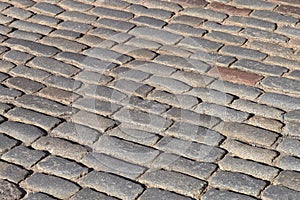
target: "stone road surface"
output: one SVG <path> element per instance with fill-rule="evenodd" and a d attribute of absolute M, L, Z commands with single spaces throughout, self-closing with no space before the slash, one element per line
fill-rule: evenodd
<path fill-rule="evenodd" d="M 191 199 L 212 200 L 300 200 L 300 0 L 81 0 L 0 0 L 0 153 L 0 200 L 51 200 L 55 199 L 88 200 L 111 200 L 115 199 L 134 200 L 187 200 Z"/>

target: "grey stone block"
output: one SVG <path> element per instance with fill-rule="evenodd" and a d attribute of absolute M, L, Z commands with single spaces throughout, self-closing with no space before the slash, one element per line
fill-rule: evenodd
<path fill-rule="evenodd" d="M 0 114 L 2 115 L 8 111 L 8 110 L 12 109 L 13 106 L 5 103 L 0 103 Z"/>
<path fill-rule="evenodd" d="M 110 155 L 123 160 L 141 165 L 145 165 L 151 162 L 159 153 L 157 150 L 131 142 L 123 140 L 110 136 L 106 136 L 102 135 L 96 143 L 94 143 L 93 148 L 96 152 L 103 153 Z"/>
<path fill-rule="evenodd" d="M 282 186 L 271 185 L 263 192 L 262 197 L 267 199 L 268 198 L 274 200 L 281 200 L 283 198 L 292 199 L 296 199 L 300 198 L 300 192 L 293 190 L 287 188 Z"/>
<path fill-rule="evenodd" d="M 273 132 L 256 127 L 245 124 L 227 122 L 223 122 L 216 127 L 217 132 L 218 131 L 227 137 L 239 139 L 239 140 L 244 141 L 248 143 L 254 143 L 261 145 L 268 146 L 270 147 L 276 141 L 279 136 L 279 135 Z M 261 138 L 258 141 L 257 138 Z"/>
<path fill-rule="evenodd" d="M 219 51 L 222 53 L 228 54 L 231 55 L 242 58 L 246 58 L 256 60 L 261 60 L 268 56 L 265 54 L 256 50 L 253 50 L 248 48 L 233 46 L 227 45 L 229 46 L 225 46 Z"/>
<path fill-rule="evenodd" d="M 128 62 L 132 60 L 132 58 L 123 54 L 111 50 L 103 49 L 105 48 L 94 47 L 96 48 L 91 48 L 85 51 L 84 52 L 85 55 L 92 57 L 109 62 L 115 62 L 113 63 L 123 64 Z"/>
<path fill-rule="evenodd" d="M 297 23 L 298 19 L 294 17 L 280 14 L 272 11 L 262 10 L 255 10 L 251 13 L 251 17 L 252 16 L 263 19 L 273 22 L 277 23 L 292 24 L 293 24 Z"/>
<path fill-rule="evenodd" d="M 56 5 L 50 3 L 44 2 L 40 2 L 36 4 L 31 8 L 35 11 L 40 12 L 51 15 L 56 15 L 64 11 L 63 9 Z"/>
<path fill-rule="evenodd" d="M 18 140 L 22 141 L 25 145 L 29 145 L 33 142 L 38 138 L 43 135 L 44 135 L 44 132 L 36 127 L 31 125 L 21 123 L 17 122 L 9 121 L 7 121 L 0 124 L 0 132 L 4 133 L 10 136 L 11 137 L 15 138 Z"/>
<path fill-rule="evenodd" d="M 188 15 L 197 17 L 214 21 L 219 22 L 221 22 L 228 17 L 226 14 L 222 13 L 207 9 L 199 8 L 185 8 L 181 13 Z"/>
<path fill-rule="evenodd" d="M 114 158 L 100 153 L 89 153 L 80 161 L 87 166 L 96 170 L 123 176 L 123 177 L 128 178 L 134 180 L 142 174 L 143 174 L 146 169 L 146 168 L 133 164 Z"/>
<path fill-rule="evenodd" d="M 161 28 L 165 25 L 167 25 L 165 24 L 167 23 L 162 20 L 157 19 L 145 16 L 140 16 L 135 18 L 134 18 L 130 21 L 132 22 L 139 25 L 143 25 L 156 28 Z"/>
<path fill-rule="evenodd" d="M 264 104 L 282 109 L 286 111 L 291 111 L 296 109 L 300 109 L 300 99 L 295 97 L 288 96 L 283 94 L 271 93 L 266 93 L 261 96 L 260 97 L 258 102 Z"/>
<path fill-rule="evenodd" d="M 74 144 L 68 141 L 62 139 L 49 136 L 45 136 L 40 138 L 32 144 L 32 147 L 39 150 L 46 151 L 47 151 L 54 155 L 59 155 L 59 156 L 75 160 L 80 160 L 87 152 L 87 151 L 84 147 L 77 144 Z"/>
<path fill-rule="evenodd" d="M 274 181 L 274 184 L 278 185 L 282 185 L 291 189 L 295 190 L 299 192 L 300 190 L 300 172 L 292 171 L 290 171 L 286 170 L 288 171 L 283 171 L 278 175 Z"/>
<path fill-rule="evenodd" d="M 37 192 L 33 192 L 35 193 L 30 193 L 24 197 L 24 200 L 56 200 L 56 198 L 51 197 L 43 193 Z"/>
<path fill-rule="evenodd" d="M 36 24 L 41 24 L 47 26 L 56 26 L 61 20 L 54 17 L 53 17 L 46 15 L 40 14 L 36 14 L 34 15 L 30 18 L 27 20 L 29 21 Z M 41 33 L 45 35 L 47 34 L 45 33 Z M 46 29 L 45 27 L 44 29 Z"/>
<path fill-rule="evenodd" d="M 257 178 L 270 181 L 278 175 L 279 171 L 280 170 L 276 168 L 271 166 L 266 165 L 256 162 L 235 157 L 229 156 L 224 157 L 219 163 L 220 168 L 227 171 L 238 172 L 250 175 Z"/>
<path fill-rule="evenodd" d="M 112 83 L 113 87 L 121 91 L 123 91 L 127 93 L 136 94 L 136 95 L 144 97 L 145 96 L 151 91 L 154 89 L 153 87 L 147 84 L 145 84 L 138 82 L 133 81 L 124 79 L 118 79 Z"/>
<path fill-rule="evenodd" d="M 226 21 L 231 23 L 240 25 L 241 26 L 252 27 L 260 29 L 272 31 L 276 28 L 276 24 L 271 22 L 255 18 L 249 17 L 231 16 L 231 17 L 226 20 Z"/>
<path fill-rule="evenodd" d="M 138 82 L 140 82 L 148 78 L 151 74 L 138 70 L 125 67 L 119 67 L 112 71 L 112 73 L 114 73 L 114 77 L 115 76 L 122 79 L 127 79 L 132 80 Z"/>
<path fill-rule="evenodd" d="M 206 30 L 199 28 L 195 28 L 189 25 L 177 23 L 173 23 L 163 27 L 165 28 L 163 29 L 170 31 L 170 32 L 174 32 L 179 34 L 191 36 L 200 37 L 207 32 Z"/>
<path fill-rule="evenodd" d="M 196 73 L 185 71 L 177 71 L 170 76 L 173 78 L 179 80 L 193 87 L 205 87 L 211 83 L 214 79 L 211 77 L 204 75 Z"/>
<path fill-rule="evenodd" d="M 11 119 L 15 121 L 19 121 L 25 123 L 32 124 L 46 130 L 49 130 L 59 123 L 61 120 L 57 118 L 50 116 L 37 112 L 30 110 L 22 108 L 14 108 L 8 112 L 6 116 L 10 119 Z"/>
<path fill-rule="evenodd" d="M 95 7 L 90 11 L 91 13 L 101 17 L 109 17 L 115 19 L 125 20 L 129 20 L 129 19 L 133 18 L 134 14 L 132 13 L 120 10 L 111 9 L 102 7 Z"/>
<path fill-rule="evenodd" d="M 258 196 L 267 184 L 265 181 L 248 176 L 244 174 L 234 172 L 224 171 L 220 171 L 212 176 L 211 182 L 212 186 L 224 189 L 229 189 L 233 191 L 240 192 L 250 195 L 254 196 Z"/>
<path fill-rule="evenodd" d="M 281 26 L 283 27 L 279 27 L 276 31 L 281 34 L 289 36 L 293 38 L 298 38 L 299 40 L 300 36 L 300 30 L 289 26 Z"/>
<path fill-rule="evenodd" d="M 14 38 L 23 39 L 32 41 L 36 41 L 42 37 L 42 35 L 37 33 L 35 33 L 19 30 L 15 30 L 15 31 L 10 33 L 9 35 Z"/>
<path fill-rule="evenodd" d="M 197 196 L 199 196 L 206 186 L 206 182 L 192 177 L 188 176 L 175 172 L 168 171 L 162 170 L 157 170 L 155 171 L 149 171 L 147 172 L 139 178 L 139 181 L 150 186 L 151 187 L 157 187 L 175 192 L 179 193 L 180 194 L 192 197 Z M 188 182 L 190 184 L 185 184 Z"/>
<path fill-rule="evenodd" d="M 206 180 L 210 177 L 213 172 L 217 170 L 217 165 L 212 163 L 193 161 L 178 155 L 166 153 L 162 153 L 155 159 L 151 165 L 151 168 L 160 169 L 165 169 L 170 171 L 174 171 L 189 175 L 190 176 L 195 177 L 199 179 Z"/>
<path fill-rule="evenodd" d="M 206 21 L 203 25 L 205 28 L 218 31 L 231 32 L 235 33 L 240 31 L 242 28 L 242 27 L 230 25 L 226 25 L 219 23 L 210 21 Z"/>
<path fill-rule="evenodd" d="M 300 140 L 289 138 L 284 138 L 283 140 L 277 147 L 278 150 L 286 153 L 292 155 L 296 155 L 294 156 L 300 157 L 300 151 L 298 147 L 300 143 Z"/>
<path fill-rule="evenodd" d="M 102 74 L 99 73 L 86 70 L 83 70 L 76 75 L 75 79 L 78 80 L 79 80 L 85 83 L 94 84 L 104 85 L 113 80 L 113 77 Z"/>
<path fill-rule="evenodd" d="M 84 111 L 80 111 L 75 114 L 71 116 L 71 121 L 77 123 L 84 125 L 89 127 L 100 131 L 103 132 L 112 127 L 115 125 L 115 121 L 110 119 L 103 116 L 88 112 Z M 89 119 L 88 121 L 85 119 Z"/>
<path fill-rule="evenodd" d="M 71 40 L 74 40 L 79 38 L 81 34 L 77 32 L 68 30 L 56 30 L 52 32 L 51 31 L 50 36 L 63 38 Z"/>
<path fill-rule="evenodd" d="M 300 127 L 300 123 L 298 123 L 286 122 L 286 124 L 283 128 L 282 133 L 285 135 L 294 136 L 298 137 L 296 136 L 299 136 L 299 131 L 298 131 Z"/>
<path fill-rule="evenodd" d="M 48 85 L 52 86 L 56 88 L 58 88 L 69 91 L 73 91 L 81 87 L 82 83 L 81 81 L 78 81 L 71 78 L 67 78 L 62 76 L 58 76 L 52 75 L 44 80 L 44 82 Z"/>
<path fill-rule="evenodd" d="M 245 28 L 242 32 L 241 30 L 241 35 L 243 35 L 245 37 L 251 37 L 255 38 L 262 39 L 262 38 L 273 42 L 277 42 L 286 43 L 289 39 L 289 38 L 283 35 L 278 34 L 273 32 L 263 30 L 254 28 Z"/>
<path fill-rule="evenodd" d="M 74 31 L 81 33 L 85 33 L 89 31 L 89 30 L 93 28 L 94 27 L 88 24 L 77 22 L 69 21 L 65 21 L 60 23 L 59 22 L 58 28 L 60 29 Z"/>
<path fill-rule="evenodd" d="M 184 24 L 191 26 L 198 26 L 204 22 L 206 20 L 201 18 L 185 15 L 183 13 L 182 15 L 174 17 L 171 22 L 177 23 Z"/>
<path fill-rule="evenodd" d="M 134 199 L 142 193 L 144 189 L 141 185 L 125 179 L 108 173 L 92 171 L 88 174 L 79 180 L 79 184 L 86 187 L 90 187 L 95 189 L 98 191 L 107 193 L 109 195 L 117 197 L 121 199 L 127 200 Z"/>
<path fill-rule="evenodd" d="M 67 179 L 76 179 L 87 173 L 88 173 L 88 169 L 85 167 L 83 167 L 75 162 L 59 157 L 52 156 L 48 156 L 48 157 L 39 162 L 35 167 L 40 171 L 45 173 L 50 174 Z"/>
<path fill-rule="evenodd" d="M 23 95 L 21 94 L 23 93 L 17 90 L 5 87 L 2 85 L 0 85 L 0 99 L 5 100 L 13 100 L 19 96 Z"/>
<path fill-rule="evenodd" d="M 263 52 L 267 53 L 271 55 L 287 57 L 291 56 L 293 53 L 294 52 L 292 48 L 283 47 L 277 44 L 275 44 L 267 42 L 256 41 L 252 41 L 248 46 L 251 48 L 256 49 Z"/>
<path fill-rule="evenodd" d="M 23 146 L 18 146 L 14 148 L 2 155 L 1 159 L 10 162 L 29 168 L 40 160 L 46 155 L 44 152 L 37 150 L 33 150 Z"/>
<path fill-rule="evenodd" d="M 286 67 L 290 69 L 300 69 L 300 62 L 296 61 L 297 60 L 292 60 L 288 58 L 286 58 L 275 56 L 269 56 L 265 61 L 266 63 L 270 63 L 272 64 Z"/>
<path fill-rule="evenodd" d="M 156 86 L 157 88 L 161 88 L 176 94 L 185 92 L 189 90 L 190 90 L 190 86 L 182 82 L 175 79 L 164 77 L 157 76 L 153 76 L 146 80 L 146 83 Z"/>
<path fill-rule="evenodd" d="M 99 192 L 97 192 L 89 188 L 84 188 L 82 189 L 73 196 L 72 195 L 71 200 L 85 200 L 89 199 L 98 200 L 117 200 L 117 198 L 111 197 Z"/>
<path fill-rule="evenodd" d="M 217 200 L 221 199 L 226 200 L 236 200 L 240 199 L 247 200 L 255 200 L 257 199 L 240 193 L 236 193 L 231 191 L 225 190 L 209 189 L 203 196 L 203 200 Z"/>
<path fill-rule="evenodd" d="M 186 37 L 177 44 L 180 46 L 196 49 L 202 51 L 216 51 L 222 47 L 223 45 L 223 44 L 215 42 L 201 38 L 191 37 Z"/>
<path fill-rule="evenodd" d="M 40 83 L 26 78 L 20 77 L 14 77 L 7 80 L 6 83 L 9 87 L 17 89 L 23 92 L 28 94 L 35 93 L 40 90 L 44 87 L 44 85 Z"/>
<path fill-rule="evenodd" d="M 135 27 L 135 24 L 128 22 L 117 20 L 109 19 L 105 18 L 101 18 L 94 24 L 97 26 L 98 26 L 106 28 L 111 29 L 118 31 L 127 32 L 134 27 Z"/>
<path fill-rule="evenodd" d="M 133 69 L 137 69 L 147 73 L 162 76 L 168 76 L 172 74 L 172 73 L 176 71 L 176 69 L 172 67 L 167 66 L 162 64 L 158 64 L 153 62 L 142 61 L 136 60 L 132 62 L 127 64 L 127 66 L 133 68 Z"/>
<path fill-rule="evenodd" d="M 202 162 L 215 162 L 221 159 L 225 153 L 223 149 L 216 147 L 193 142 L 170 137 L 164 137 L 155 145 L 157 148 L 165 152 L 169 152 L 172 153 L 189 158 L 193 160 L 199 161 Z"/>
<path fill-rule="evenodd" d="M 287 93 L 291 93 L 298 94 L 300 91 L 299 84 L 300 86 L 300 81 L 290 79 L 281 77 L 266 77 L 261 83 L 262 86 L 272 90 L 277 90 L 282 91 Z"/>
<path fill-rule="evenodd" d="M 41 81 L 42 80 L 51 75 L 47 72 L 43 70 L 32 68 L 22 65 L 18 65 L 10 71 L 10 73 L 16 76 L 19 76 L 32 79 Z"/>
<path fill-rule="evenodd" d="M 13 147 L 18 143 L 18 141 L 8 137 L 5 135 L 1 133 L 0 136 L 0 152 L 1 154 L 7 151 Z"/>
<path fill-rule="evenodd" d="M 63 8 L 65 9 L 76 10 L 74 11 L 79 11 L 83 12 L 88 10 L 92 8 L 93 6 L 89 4 L 85 4 L 85 3 L 73 0 L 65 0 L 61 1 L 59 5 Z"/>
<path fill-rule="evenodd" d="M 46 35 L 50 33 L 53 29 L 51 27 L 36 23 L 25 21 L 19 20 L 15 20 L 17 21 L 13 21 L 10 25 L 10 27 L 25 31 L 37 33 L 44 35 Z"/>
<path fill-rule="evenodd" d="M 238 6 L 241 6 L 254 9 L 262 9 L 273 10 L 276 6 L 276 4 L 270 2 L 266 2 L 261 0 L 250 0 L 252 1 L 244 0 L 233 0 L 233 3 Z"/>
<path fill-rule="evenodd" d="M 96 130 L 92 129 L 82 125 L 73 123 L 71 122 L 64 122 L 57 127 L 52 130 L 51 132 L 51 136 L 53 136 L 76 142 L 83 145 L 88 145 L 86 146 L 92 145 L 101 134 L 101 133 Z"/>
<path fill-rule="evenodd" d="M 65 11 L 58 15 L 58 18 L 61 18 L 65 20 L 66 22 L 67 20 L 80 22 L 82 23 L 86 23 L 90 24 L 96 21 L 97 17 L 97 16 L 87 14 L 76 11 Z"/>
<path fill-rule="evenodd" d="M 191 198 L 174 193 L 164 190 L 162 190 L 154 188 L 149 188 L 140 196 L 138 200 L 152 200 L 163 199 L 184 200 L 191 200 Z"/>
<path fill-rule="evenodd" d="M 179 5 L 175 3 L 171 2 L 163 2 L 156 0 L 149 0 L 143 4 L 149 8 L 154 8 L 158 9 L 167 10 L 174 12 L 178 12 L 178 11 L 182 10 L 182 7 Z"/>
<path fill-rule="evenodd" d="M 156 50 L 162 46 L 160 43 L 152 41 L 148 39 L 149 40 L 134 37 L 134 38 L 131 39 L 125 43 L 125 44 L 134 46 L 140 49 L 147 49 Z"/>
<path fill-rule="evenodd" d="M 6 52 L 3 56 L 4 60 L 6 60 L 14 63 L 19 65 L 20 64 L 24 64 L 33 57 L 33 56 L 24 52 L 13 50 Z"/>
<path fill-rule="evenodd" d="M 18 183 L 24 179 L 30 172 L 18 166 L 4 162 L 0 161 L 0 178 L 2 179 L 6 179 L 12 182 L 17 183 Z"/>
<path fill-rule="evenodd" d="M 87 46 L 77 42 L 62 38 L 58 37 L 49 37 L 45 36 L 47 37 L 43 37 L 43 39 L 38 42 L 40 42 L 47 45 L 56 47 L 57 48 L 63 50 L 61 51 L 77 52 L 81 52 L 82 50 L 87 48 Z"/>
<path fill-rule="evenodd" d="M 291 111 L 285 114 L 284 117 L 285 121 L 296 122 L 296 123 L 300 123 L 300 110 L 294 110 L 292 111 Z"/>
<path fill-rule="evenodd" d="M 285 156 L 278 159 L 277 164 L 278 167 L 283 169 L 286 170 L 296 171 L 300 171 L 300 159 L 296 157 L 290 156 Z"/>
<path fill-rule="evenodd" d="M 246 120 L 250 116 L 248 113 L 237 110 L 224 106 L 216 104 L 203 102 L 193 109 L 199 113 L 217 117 L 227 122 L 242 122 Z"/>
<path fill-rule="evenodd" d="M 50 175 L 48 175 L 40 173 L 34 173 L 34 174 L 25 180 L 22 184 L 24 186 L 31 190 L 38 192 L 42 192 L 47 193 L 57 198 L 64 199 L 70 198 L 73 195 L 78 191 L 79 191 L 79 187 L 73 183 L 64 179 Z"/>
<path fill-rule="evenodd" d="M 0 71 L 2 72 L 6 72 L 6 73 L 12 69 L 12 68 L 16 66 L 13 64 L 13 63 L 1 60 L 0 63 Z"/>
<path fill-rule="evenodd" d="M 19 199 L 23 197 L 24 191 L 22 190 L 16 185 L 5 180 L 0 180 L 0 192 L 1 190 L 0 197 L 2 199 Z"/>
<path fill-rule="evenodd" d="M 162 20 L 171 18 L 174 14 L 173 12 L 168 11 L 164 9 L 151 8 L 147 8 L 141 5 L 134 4 L 134 5 L 129 6 L 127 9 L 131 12 L 135 13 L 137 15 L 143 15 L 160 19 L 162 19 Z"/>
<path fill-rule="evenodd" d="M 295 79 L 300 80 L 300 70 L 295 70 L 291 72 L 291 74 L 290 72 L 288 76 L 291 78 Z"/>
<path fill-rule="evenodd" d="M 247 39 L 242 37 L 226 33 L 212 30 L 210 33 L 206 34 L 206 37 L 212 40 L 216 40 L 221 42 L 226 43 L 237 45 L 241 45 L 245 43 Z"/>
<path fill-rule="evenodd" d="M 133 29 L 128 33 L 134 35 L 141 38 L 156 41 L 165 44 L 171 45 L 174 44 L 183 38 L 182 36 L 168 32 L 168 31 L 161 30 L 145 27 L 137 27 Z"/>

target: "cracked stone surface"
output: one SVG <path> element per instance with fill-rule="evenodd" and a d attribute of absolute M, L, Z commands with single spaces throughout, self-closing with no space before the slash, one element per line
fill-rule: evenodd
<path fill-rule="evenodd" d="M 300 0 L 0 0 L 0 200 L 70 199 L 77 200 L 247 200 L 300 200 Z"/>

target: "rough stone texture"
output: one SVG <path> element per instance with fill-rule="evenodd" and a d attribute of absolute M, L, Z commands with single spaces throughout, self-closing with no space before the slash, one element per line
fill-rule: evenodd
<path fill-rule="evenodd" d="M 0 180 L 0 198 L 4 200 L 15 200 L 20 199 L 23 195 L 23 191 L 16 185 L 9 182 L 5 180 Z"/>
<path fill-rule="evenodd" d="M 289 189 L 285 187 L 273 185 L 270 185 L 263 193 L 263 197 L 267 199 L 269 198 L 270 199 L 279 200 L 283 198 L 298 199 L 300 197 L 300 193 L 294 190 Z"/>
<path fill-rule="evenodd" d="M 289 171 L 282 171 L 276 178 L 274 182 L 274 184 L 279 185 L 284 185 L 284 186 L 297 191 L 300 191 L 299 187 L 300 181 L 300 174 L 299 172 Z"/>

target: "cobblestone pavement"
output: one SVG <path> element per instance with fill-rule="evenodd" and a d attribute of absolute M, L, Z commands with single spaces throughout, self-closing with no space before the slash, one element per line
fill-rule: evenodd
<path fill-rule="evenodd" d="M 135 199 L 142 200 L 186 200 L 190 199 L 213 200 L 300 200 L 300 0 L 292 0 L 90 0 L 0 0 L 0 54 L 0 200 L 50 200 L 54 199 L 91 200 Z"/>

